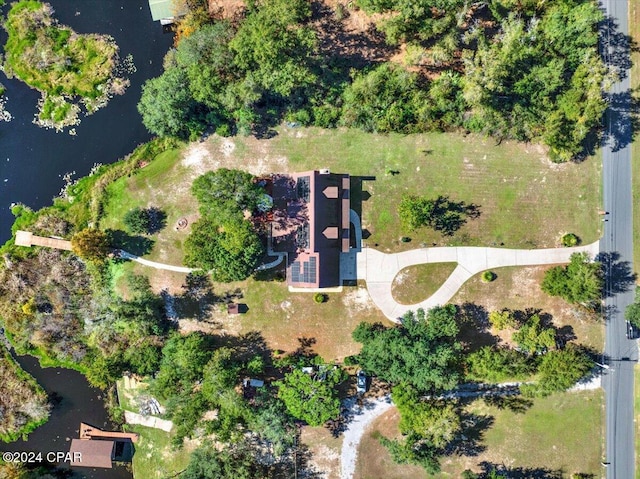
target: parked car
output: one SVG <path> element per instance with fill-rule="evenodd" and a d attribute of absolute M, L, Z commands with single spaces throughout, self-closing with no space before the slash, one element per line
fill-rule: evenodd
<path fill-rule="evenodd" d="M 362 370 L 358 370 L 356 375 L 357 381 L 357 392 L 362 394 L 366 392 L 367 390 L 367 377 L 366 373 Z"/>
<path fill-rule="evenodd" d="M 636 339 L 640 336 L 638 330 L 628 321 L 626 321 L 626 335 L 627 339 Z"/>

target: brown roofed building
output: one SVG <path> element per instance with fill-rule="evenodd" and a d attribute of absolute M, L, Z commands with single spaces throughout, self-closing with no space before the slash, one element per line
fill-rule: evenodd
<path fill-rule="evenodd" d="M 112 468 L 112 463 L 115 452 L 115 441 L 109 440 L 72 439 L 70 450 L 71 458 L 71 466 L 99 468 Z"/>
<path fill-rule="evenodd" d="M 350 180 L 347 174 L 333 174 L 326 170 L 275 176 L 273 180 L 272 196 L 274 200 L 273 219 L 271 226 L 272 249 L 277 252 L 287 252 L 287 282 L 289 286 L 305 288 L 324 288 L 340 286 L 340 253 L 349 252 L 350 244 Z"/>

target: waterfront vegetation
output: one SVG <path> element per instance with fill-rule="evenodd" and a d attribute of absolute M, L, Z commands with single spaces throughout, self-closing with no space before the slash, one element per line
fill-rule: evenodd
<path fill-rule="evenodd" d="M 22 0 L 11 5 L 4 26 L 8 34 L 5 50 L 4 70 L 8 76 L 15 76 L 31 87 L 41 92 L 39 119 L 42 125 L 59 128 L 76 123 L 80 109 L 77 103 L 82 101 L 87 112 L 92 112 L 107 101 L 116 64 L 118 47 L 109 36 L 94 34 L 78 34 L 68 27 L 59 24 L 53 16 L 53 8 L 48 4 L 33 0 Z"/>
<path fill-rule="evenodd" d="M 48 420 L 50 407 L 47 396 L 45 392 L 30 375 L 21 369 L 4 346 L 0 344 L 0 382 L 3 391 L 0 395 L 0 409 L 2 413 L 0 417 L 0 441 L 11 442 L 20 438 L 24 438 L 37 427 Z"/>

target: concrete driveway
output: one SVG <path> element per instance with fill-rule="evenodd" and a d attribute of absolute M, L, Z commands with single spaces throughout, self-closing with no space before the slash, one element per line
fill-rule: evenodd
<path fill-rule="evenodd" d="M 427 309 L 447 303 L 467 280 L 476 274 L 486 270 L 509 266 L 529 266 L 568 263 L 571 255 L 576 252 L 588 252 L 593 259 L 599 252 L 599 242 L 572 248 L 556 248 L 527 250 L 520 249 L 470 247 L 445 247 L 423 248 L 392 254 L 386 254 L 372 248 L 363 248 L 357 257 L 357 277 L 366 281 L 369 293 L 373 301 L 386 317 L 396 322 L 409 310 L 420 308 Z M 454 262 L 459 264 L 449 277 L 433 295 L 419 303 L 411 305 L 401 305 L 394 300 L 391 291 L 393 279 L 402 269 L 412 265 L 444 262 Z"/>

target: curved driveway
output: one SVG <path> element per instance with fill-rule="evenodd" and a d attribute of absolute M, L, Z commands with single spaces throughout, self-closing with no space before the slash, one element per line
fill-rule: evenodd
<path fill-rule="evenodd" d="M 420 308 L 428 309 L 440 305 L 446 304 L 466 281 L 479 272 L 495 268 L 510 266 L 529 266 L 567 263 L 572 253 L 585 251 L 595 258 L 599 251 L 599 241 L 591 244 L 572 248 L 556 248 L 527 250 L 523 249 L 490 248 L 478 247 L 444 247 L 422 248 L 394 254 L 386 254 L 372 248 L 363 248 L 357 258 L 357 277 L 366 281 L 369 293 L 376 306 L 391 320 L 396 322 L 409 310 Z M 411 305 L 401 305 L 394 300 L 391 291 L 393 279 L 402 269 L 412 265 L 444 262 L 454 262 L 459 264 L 449 277 L 433 295 L 419 303 Z"/>

